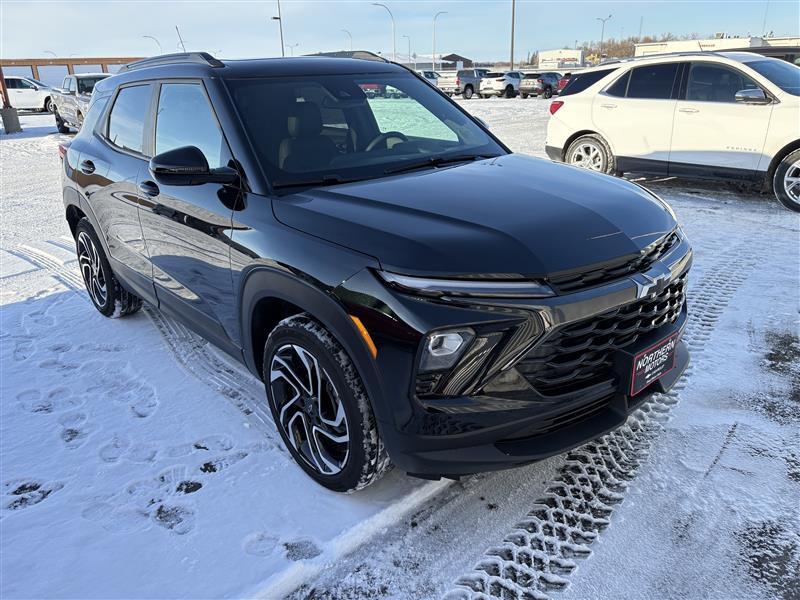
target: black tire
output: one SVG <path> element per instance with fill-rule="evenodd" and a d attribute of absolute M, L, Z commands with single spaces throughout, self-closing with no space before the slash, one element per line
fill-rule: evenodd
<path fill-rule="evenodd" d="M 551 87 L 546 87 L 544 91 L 543 96 L 545 99 L 549 99 L 553 96 L 553 92 Z"/>
<path fill-rule="evenodd" d="M 616 167 L 616 160 L 608 144 L 600 135 L 594 134 L 588 134 L 575 139 L 569 146 L 564 158 L 565 162 L 578 166 L 599 172 L 610 174 L 617 174 Z M 581 145 L 585 148 L 593 147 L 599 152 L 600 160 L 599 164 L 595 164 L 595 160 L 588 160 L 590 152 L 580 153 L 581 155 L 586 154 L 586 160 L 582 162 L 573 161 L 573 157 L 578 158 L 577 152 L 581 151 Z M 589 162 L 593 165 L 589 167 Z"/>
<path fill-rule="evenodd" d="M 529 94 L 527 93 L 522 93 L 520 94 L 522 99 L 527 99 L 529 96 Z"/>
<path fill-rule="evenodd" d="M 64 134 L 71 132 L 69 128 L 66 124 L 60 115 L 55 107 L 53 109 L 56 124 L 58 132 Z"/>
<path fill-rule="evenodd" d="M 466 85 L 462 93 L 462 97 L 467 100 L 471 99 L 474 95 L 474 91 L 473 86 L 470 85 Z"/>
<path fill-rule="evenodd" d="M 265 345 L 263 371 L 268 402 L 277 428 L 286 446 L 299 466 L 320 485 L 337 492 L 351 492 L 364 488 L 381 478 L 392 466 L 379 434 L 372 408 L 361 379 L 346 351 L 328 330 L 305 312 L 282 320 L 270 333 Z M 315 395 L 313 383 L 308 386 L 312 393 L 298 389 L 284 373 L 295 373 L 289 363 L 295 355 L 308 370 L 305 375 L 312 381 L 321 381 L 312 376 L 313 369 L 321 369 L 322 389 Z M 321 420 L 326 406 L 328 414 L 333 414 L 332 406 L 336 406 L 336 416 L 343 409 L 344 421 L 338 425 L 330 425 L 333 419 Z M 328 430 L 326 435 L 317 435 L 312 445 L 306 434 L 309 420 L 316 427 L 315 431 Z M 346 433 L 346 448 L 342 441 L 333 442 L 332 434 L 344 438 Z M 305 386 L 297 376 L 293 378 L 301 386 Z M 302 396 L 300 400 L 292 400 L 296 394 Z"/>
<path fill-rule="evenodd" d="M 800 149 L 797 149 L 787 155 L 778 165 L 775 171 L 772 183 L 775 196 L 786 208 L 795 212 L 800 212 Z"/>
<path fill-rule="evenodd" d="M 505 90 L 505 97 L 508 98 L 513 98 L 515 97 L 515 93 L 513 87 L 514 86 L 508 85 Z"/>
<path fill-rule="evenodd" d="M 80 269 L 89 296 L 96 309 L 106 317 L 115 318 L 123 317 L 134 313 L 140 310 L 142 303 L 140 298 L 124 289 L 113 273 L 102 246 L 89 220 L 84 217 L 79 221 L 75 231 L 76 249 Z"/>
<path fill-rule="evenodd" d="M 81 112 L 77 112 L 76 116 L 78 125 L 78 130 L 79 132 L 82 127 L 83 123 L 83 116 Z"/>

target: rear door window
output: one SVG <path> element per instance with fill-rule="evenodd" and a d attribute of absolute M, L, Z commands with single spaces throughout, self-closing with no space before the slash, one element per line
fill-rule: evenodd
<path fill-rule="evenodd" d="M 669 99 L 673 97 L 673 88 L 680 63 L 667 63 L 665 64 L 656 64 L 639 67 L 632 69 L 627 89 L 627 97 L 643 99 Z"/>
<path fill-rule="evenodd" d="M 143 153 L 144 124 L 150 107 L 151 95 L 151 85 L 138 85 L 122 88 L 119 92 L 109 116 L 107 138 L 112 144 L 122 149 L 138 153 Z"/>
<path fill-rule="evenodd" d="M 560 96 L 567 96 L 579 93 L 587 89 L 617 69 L 602 69 L 600 70 L 574 74 L 561 92 Z"/>

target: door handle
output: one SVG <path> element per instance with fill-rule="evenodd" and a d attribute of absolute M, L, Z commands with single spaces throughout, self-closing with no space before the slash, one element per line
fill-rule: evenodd
<path fill-rule="evenodd" d="M 601 104 L 601 107 L 608 109 L 614 109 L 618 106 L 615 104 L 603 103 L 605 104 Z"/>
<path fill-rule="evenodd" d="M 79 168 L 81 172 L 88 175 L 92 174 L 95 170 L 95 166 L 93 162 L 89 159 L 81 161 Z"/>
<path fill-rule="evenodd" d="M 139 182 L 138 187 L 139 191 L 144 195 L 150 197 L 154 197 L 159 195 L 160 191 L 158 187 L 154 182 L 150 181 Z"/>
<path fill-rule="evenodd" d="M 680 107 L 679 112 L 688 113 L 698 113 L 699 111 L 698 109 L 694 108 L 681 108 Z"/>

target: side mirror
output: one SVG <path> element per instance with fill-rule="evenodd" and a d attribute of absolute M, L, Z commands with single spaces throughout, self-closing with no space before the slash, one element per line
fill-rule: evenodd
<path fill-rule="evenodd" d="M 203 153 L 199 148 L 192 146 L 185 146 L 164 152 L 153 157 L 149 163 L 150 170 L 157 182 L 167 185 L 198 185 L 206 183 L 231 184 L 238 180 L 239 174 L 235 169 L 228 167 L 210 169 Z"/>
<path fill-rule="evenodd" d="M 751 89 L 746 89 L 736 92 L 735 97 L 736 102 L 748 104 L 769 104 L 771 101 L 765 94 L 763 90 L 759 88 L 749 88 Z"/>

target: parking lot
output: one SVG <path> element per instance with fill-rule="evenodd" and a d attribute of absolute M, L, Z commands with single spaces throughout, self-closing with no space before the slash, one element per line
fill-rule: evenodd
<path fill-rule="evenodd" d="M 353 495 L 337 495 L 314 484 L 290 459 L 268 415 L 261 383 L 206 342 L 152 308 L 121 322 L 102 318 L 87 300 L 62 206 L 57 145 L 71 136 L 56 133 L 52 115 L 22 115 L 23 133 L 2 138 L 1 342 L 2 562 L 2 596 L 129 597 L 440 597 L 460 598 L 483 592 L 497 597 L 618 598 L 797 598 L 800 584 L 800 350 L 798 323 L 800 220 L 769 196 L 727 185 L 667 180 L 642 181 L 672 206 L 695 249 L 686 337 L 693 363 L 675 390 L 644 405 L 622 429 L 570 453 L 522 468 L 450 481 L 421 481 L 395 471 L 373 487 Z M 459 101 L 516 152 L 543 157 L 549 101 L 519 98 Z"/>

